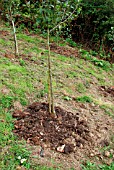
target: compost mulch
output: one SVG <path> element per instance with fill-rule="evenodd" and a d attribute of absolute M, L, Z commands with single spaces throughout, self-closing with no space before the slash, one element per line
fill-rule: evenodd
<path fill-rule="evenodd" d="M 44 146 L 67 154 L 74 151 L 77 147 L 83 147 L 86 142 L 91 140 L 89 134 L 89 128 L 87 124 L 87 121 L 80 118 L 79 113 L 74 114 L 74 113 L 69 112 L 59 107 L 55 107 L 56 116 L 53 116 L 55 115 L 49 113 L 48 104 L 46 103 L 35 102 L 27 107 L 28 108 L 23 111 L 19 110 L 15 110 L 12 117 L 16 118 L 14 125 L 15 129 L 14 128 L 13 132 L 18 135 L 19 138 L 24 138 L 27 142 L 28 143 L 36 145 Z"/>

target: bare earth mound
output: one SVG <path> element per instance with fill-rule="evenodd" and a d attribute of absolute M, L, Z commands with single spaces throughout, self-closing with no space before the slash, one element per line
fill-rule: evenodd
<path fill-rule="evenodd" d="M 27 110 L 24 112 L 15 111 L 13 114 L 13 117 L 17 117 L 18 120 L 15 122 L 15 126 L 16 130 L 13 132 L 18 133 L 19 136 L 24 138 L 28 141 L 33 144 L 38 144 L 42 145 L 44 142 L 49 147 L 56 150 L 59 146 L 65 145 L 65 146 L 62 152 L 68 153 L 74 151 L 76 146 L 80 147 L 81 146 L 85 145 L 86 141 L 90 142 L 89 129 L 89 128 L 86 121 L 81 119 L 80 121 L 80 118 L 79 113 L 74 114 L 70 112 L 65 111 L 57 106 L 55 109 L 57 117 L 56 119 L 53 115 L 51 116 L 48 111 L 48 104 L 44 103 L 33 103 L 32 105 L 28 106 Z"/>

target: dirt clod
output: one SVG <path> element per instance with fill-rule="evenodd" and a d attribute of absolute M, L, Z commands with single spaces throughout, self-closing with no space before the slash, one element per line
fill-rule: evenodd
<path fill-rule="evenodd" d="M 104 154 L 104 156 L 109 157 L 110 157 L 110 152 L 109 151 L 105 151 Z"/>
<path fill-rule="evenodd" d="M 112 95 L 110 96 L 114 97 L 114 86 L 110 87 L 100 86 L 99 89 L 103 94 L 105 98 L 106 97 L 109 95 Z"/>

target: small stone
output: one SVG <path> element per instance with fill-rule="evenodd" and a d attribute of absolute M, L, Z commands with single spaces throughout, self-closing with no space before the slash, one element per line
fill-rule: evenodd
<path fill-rule="evenodd" d="M 92 153 L 89 155 L 92 157 L 96 156 Z"/>
<path fill-rule="evenodd" d="M 2 119 L 1 122 L 5 122 L 6 121 Z"/>
<path fill-rule="evenodd" d="M 64 153 L 65 145 L 64 143 L 64 145 L 57 147 L 57 151 L 63 153 Z"/>
<path fill-rule="evenodd" d="M 15 129 L 18 129 L 19 127 L 20 126 L 14 125 Z"/>
<path fill-rule="evenodd" d="M 17 165 L 16 170 L 27 170 L 22 166 L 18 166 Z"/>
<path fill-rule="evenodd" d="M 47 144 L 43 144 L 44 149 L 45 148 L 48 148 L 48 145 Z"/>
<path fill-rule="evenodd" d="M 17 109 L 22 110 L 22 106 L 20 102 L 19 101 L 15 101 L 13 105 L 14 105 L 14 109 Z"/>
<path fill-rule="evenodd" d="M 99 155 L 99 157 L 102 161 L 103 160 L 103 156 L 101 155 Z"/>
<path fill-rule="evenodd" d="M 112 161 L 112 159 L 108 159 L 107 161 L 106 159 L 106 163 L 109 167 L 111 165 Z"/>
<path fill-rule="evenodd" d="M 93 103 L 90 104 L 92 105 L 90 106 L 95 107 L 95 104 Z"/>
<path fill-rule="evenodd" d="M 110 153 L 113 154 L 114 152 L 114 150 L 112 149 L 110 149 Z"/>
<path fill-rule="evenodd" d="M 101 138 L 101 134 L 99 132 L 97 135 L 98 138 Z"/>
<path fill-rule="evenodd" d="M 67 154 L 73 151 L 73 147 L 72 146 L 74 145 L 71 145 L 67 144 L 66 146 L 65 144 L 64 153 Z"/>
<path fill-rule="evenodd" d="M 104 154 L 104 156 L 109 157 L 110 157 L 110 152 L 109 151 L 105 151 Z"/>
<path fill-rule="evenodd" d="M 40 132 L 40 135 L 43 136 L 44 135 L 43 132 Z"/>
<path fill-rule="evenodd" d="M 40 157 L 44 157 L 44 148 L 42 146 L 40 152 Z"/>
<path fill-rule="evenodd" d="M 21 170 L 21 166 L 17 166 L 16 169 L 17 170 Z"/>
<path fill-rule="evenodd" d="M 28 112 L 23 112 L 24 115 L 27 116 L 25 115 L 30 115 L 30 113 Z"/>
<path fill-rule="evenodd" d="M 94 137 L 94 134 L 93 133 L 89 133 L 90 138 L 91 137 Z"/>
<path fill-rule="evenodd" d="M 30 142 L 31 142 L 29 137 L 27 140 L 28 145 Z"/>
<path fill-rule="evenodd" d="M 81 143 L 80 146 L 81 150 L 83 147 L 83 145 Z"/>

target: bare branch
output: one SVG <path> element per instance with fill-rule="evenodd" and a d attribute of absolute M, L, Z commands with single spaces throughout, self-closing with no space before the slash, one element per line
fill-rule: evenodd
<path fill-rule="evenodd" d="M 65 21 L 62 21 L 49 31 L 51 32 L 55 30 L 55 29 L 64 23 L 69 19 L 70 19 L 77 9 L 78 5 L 77 5 L 75 10 L 69 15 L 71 16 L 69 16 L 65 19 L 63 20 Z"/>

